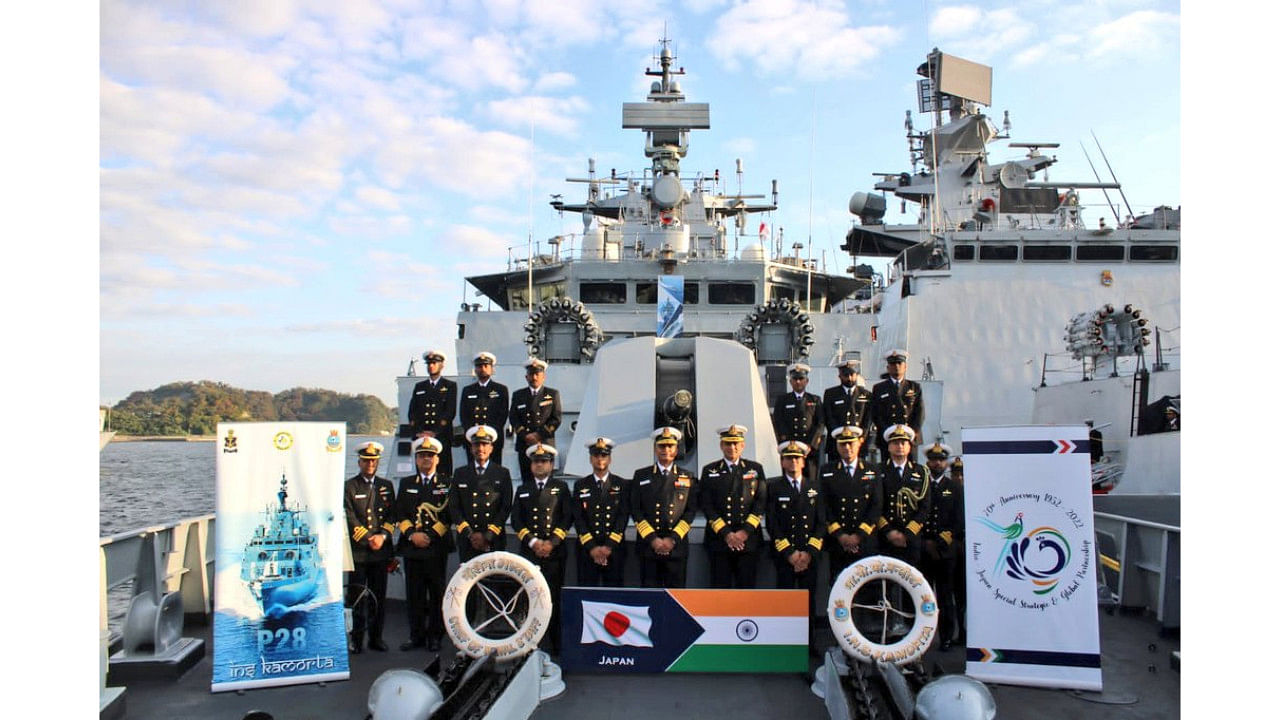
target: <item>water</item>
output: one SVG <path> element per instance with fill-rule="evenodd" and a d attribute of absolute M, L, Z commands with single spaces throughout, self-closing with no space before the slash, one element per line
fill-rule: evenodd
<path fill-rule="evenodd" d="M 216 505 L 215 474 L 216 442 L 144 441 L 110 443 L 100 452 L 99 521 L 101 538 L 149 526 L 168 524 L 183 518 L 213 513 Z M 347 452 L 344 477 L 351 477 L 358 471 L 355 452 Z M 387 446 L 389 437 L 348 436 L 348 448 L 368 440 L 375 440 Z M 385 463 L 378 473 L 385 476 Z"/>

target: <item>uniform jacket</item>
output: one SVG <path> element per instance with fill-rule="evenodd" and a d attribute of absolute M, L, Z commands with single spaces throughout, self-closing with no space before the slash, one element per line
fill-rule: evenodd
<path fill-rule="evenodd" d="M 500 434 L 494 445 L 500 445 L 502 440 L 502 431 L 507 419 L 509 404 L 509 394 L 506 386 L 491 379 L 483 388 L 477 381 L 461 389 L 459 403 L 459 422 L 464 430 L 480 424 L 487 425 L 495 429 Z"/>
<path fill-rule="evenodd" d="M 359 474 L 347 480 L 344 486 L 344 507 L 351 545 L 352 560 L 357 563 L 391 559 L 394 553 L 393 533 L 396 528 L 397 514 L 394 488 L 386 478 L 375 476 L 372 483 L 366 482 Z M 369 539 L 374 534 L 384 534 L 385 538 L 381 549 L 375 552 L 370 548 Z"/>
<path fill-rule="evenodd" d="M 836 428 L 848 425 L 856 426 L 863 430 L 863 438 L 868 438 L 872 435 L 871 392 L 860 385 L 855 385 L 850 393 L 846 393 L 842 384 L 824 390 L 822 405 L 824 422 L 828 435 Z"/>
<path fill-rule="evenodd" d="M 839 534 L 855 533 L 866 539 L 873 536 L 882 514 L 883 492 L 878 471 L 857 459 L 851 475 L 847 470 L 843 461 L 823 465 L 819 472 L 819 480 L 827 515 L 826 533 L 831 536 L 829 549 L 837 549 L 841 547 L 835 536 Z"/>
<path fill-rule="evenodd" d="M 697 510 L 696 481 L 690 472 L 678 466 L 673 466 L 665 478 L 659 472 L 657 464 L 635 470 L 631 484 L 631 513 L 636 525 L 639 551 L 642 557 L 652 558 L 657 556 L 650 544 L 654 535 L 665 538 L 673 538 L 677 541 L 670 557 L 687 557 L 688 551 L 687 535 Z"/>
<path fill-rule="evenodd" d="M 448 554 L 453 548 L 453 539 L 448 530 L 449 524 L 447 504 L 450 491 L 450 481 L 438 471 L 429 482 L 424 482 L 417 473 L 400 478 L 396 497 L 398 524 L 400 533 L 397 550 L 403 557 L 411 559 L 423 559 Z M 409 539 L 409 535 L 420 531 L 426 533 L 431 541 L 427 548 L 418 548 Z"/>
<path fill-rule="evenodd" d="M 908 459 L 904 467 L 903 476 L 901 480 L 892 461 L 886 461 L 878 468 L 884 494 L 883 508 L 879 527 L 883 532 L 893 528 L 902 531 L 910 538 L 919 538 L 929 517 L 931 500 L 929 473 L 926 467 Z"/>
<path fill-rule="evenodd" d="M 434 387 L 429 379 L 419 382 L 414 386 L 409 405 L 408 418 L 414 435 L 424 431 L 431 431 L 447 450 L 452 444 L 452 431 L 454 419 L 457 413 L 458 397 L 458 388 L 455 382 L 442 377 Z"/>
<path fill-rule="evenodd" d="M 541 443 L 555 447 L 555 433 L 561 423 L 561 399 L 558 391 L 545 385 L 540 388 L 536 398 L 528 386 L 515 390 L 511 397 L 511 404 L 508 418 L 513 432 L 517 451 L 521 451 L 528 446 L 523 437 L 528 433 L 536 433 Z"/>
<path fill-rule="evenodd" d="M 707 531 L 703 535 L 708 551 L 727 551 L 726 537 L 731 531 L 748 530 L 744 552 L 755 552 L 759 547 L 767 497 L 767 480 L 763 467 L 758 462 L 742 459 L 731 468 L 724 458 L 703 467 L 698 483 L 699 505 L 707 520 Z"/>
<path fill-rule="evenodd" d="M 823 537 L 826 533 L 824 502 L 819 485 L 804 477 L 799 493 L 783 475 L 768 480 L 767 516 L 766 525 L 775 554 L 785 559 L 795 552 L 807 552 L 814 557 L 823 548 Z"/>
<path fill-rule="evenodd" d="M 531 558 L 537 557 L 528 545 L 531 539 L 550 540 L 554 546 L 550 559 L 562 558 L 565 552 L 563 543 L 572 524 L 572 511 L 570 489 L 563 479 L 549 478 L 540 492 L 532 478 L 516 489 L 512 508 L 511 523 L 519 541 L 521 554 Z"/>
<path fill-rule="evenodd" d="M 597 546 L 616 548 L 622 543 L 627 525 L 630 520 L 630 502 L 631 480 L 609 472 L 607 477 L 608 487 L 603 491 L 592 473 L 576 480 L 573 490 L 572 503 L 574 523 L 582 550 L 587 551 Z"/>
<path fill-rule="evenodd" d="M 448 505 L 449 518 L 459 536 L 459 542 L 468 542 L 464 539 L 475 530 L 482 531 L 491 544 L 500 547 L 506 522 L 510 513 L 512 498 L 512 486 L 510 472 L 491 459 L 482 475 L 477 474 L 475 466 L 470 463 L 465 464 L 455 470 Z"/>
<path fill-rule="evenodd" d="M 808 445 L 812 453 L 817 451 L 826 431 L 821 400 L 816 395 L 807 392 L 803 394 L 803 400 L 798 400 L 794 392 L 789 391 L 778 396 L 775 401 L 772 415 L 773 425 L 777 439 L 780 443 L 790 440 L 797 440 Z"/>
<path fill-rule="evenodd" d="M 923 537 L 939 539 L 947 549 L 954 547 L 962 534 L 963 526 L 963 488 L 955 482 L 945 473 L 937 483 L 932 484 L 930 510 L 923 533 Z"/>
<path fill-rule="evenodd" d="M 890 378 L 875 384 L 872 390 L 872 419 L 876 427 L 877 444 L 884 444 L 883 432 L 893 424 L 905 424 L 911 426 L 919 439 L 923 418 L 923 406 L 922 389 L 919 383 L 904 378 L 896 387 Z"/>

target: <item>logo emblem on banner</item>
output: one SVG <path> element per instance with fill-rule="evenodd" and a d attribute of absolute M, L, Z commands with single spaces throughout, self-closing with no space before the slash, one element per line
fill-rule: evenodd
<path fill-rule="evenodd" d="M 238 451 L 237 444 L 237 438 L 235 437 L 234 430 L 228 429 L 226 436 L 224 438 L 223 453 L 235 453 Z"/>
<path fill-rule="evenodd" d="M 1092 543 L 1087 537 L 1079 540 L 1079 548 L 1074 548 L 1066 533 L 1058 527 L 1081 528 L 1082 520 L 1074 510 L 1063 509 L 1061 498 L 1042 492 L 1012 493 L 999 499 L 1000 510 L 988 505 L 984 515 L 972 518 L 996 537 L 997 543 L 980 543 L 974 557 L 979 563 L 977 577 L 982 585 L 996 593 L 996 597 L 1006 604 L 1021 609 L 1038 611 L 1068 600 L 1090 580 Z M 1027 521 L 1028 516 L 1036 518 L 1035 525 Z M 987 548 L 996 549 L 993 560 Z M 1005 524 L 1000 520 L 1011 516 L 1012 520 Z"/>
<path fill-rule="evenodd" d="M 287 450 L 293 445 L 293 436 L 284 430 L 275 434 L 273 441 L 274 446 L 279 450 Z"/>

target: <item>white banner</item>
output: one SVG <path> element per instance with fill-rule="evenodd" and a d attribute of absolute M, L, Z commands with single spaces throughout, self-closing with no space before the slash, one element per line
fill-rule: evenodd
<path fill-rule="evenodd" d="M 966 674 L 983 681 L 1034 686 L 1102 690 L 1097 606 L 1095 545 L 1087 426 L 978 427 L 961 429 L 966 474 L 965 503 L 967 618 Z"/>
<path fill-rule="evenodd" d="M 263 423 L 219 423 L 216 448 L 217 532 L 212 691 L 220 691 L 347 679 L 349 675 L 342 590 L 342 558 L 347 536 L 342 501 L 346 447 L 346 423 L 322 422 L 267 422 Z"/>

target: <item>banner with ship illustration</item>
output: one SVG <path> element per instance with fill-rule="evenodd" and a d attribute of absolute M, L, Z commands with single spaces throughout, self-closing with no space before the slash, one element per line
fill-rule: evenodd
<path fill-rule="evenodd" d="M 644 673 L 699 672 L 798 673 L 808 671 L 808 592 L 803 590 L 779 590 L 645 589 L 566 587 L 562 591 L 562 636 L 564 640 L 560 660 L 564 672 Z"/>
<path fill-rule="evenodd" d="M 343 545 L 346 541 L 342 491 L 347 450 L 345 423 L 323 422 L 219 423 L 216 456 L 217 532 L 212 691 L 223 691 L 347 679 L 349 675 L 342 588 Z"/>
<path fill-rule="evenodd" d="M 1102 687 L 1096 584 L 1096 554 L 1092 505 L 1088 428 L 1083 425 L 970 428 L 961 430 L 965 466 L 965 507 L 967 611 L 966 673 L 980 681 L 1100 691 Z"/>

